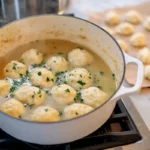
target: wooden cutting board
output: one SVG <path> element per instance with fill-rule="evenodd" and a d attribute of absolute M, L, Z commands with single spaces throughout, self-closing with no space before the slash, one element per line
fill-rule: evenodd
<path fill-rule="evenodd" d="M 136 25 L 134 25 L 135 33 L 137 32 L 141 32 L 145 34 L 147 41 L 147 47 L 150 48 L 150 32 L 146 31 L 143 26 L 143 22 L 147 16 L 150 16 L 150 2 L 148 2 L 134 6 L 119 8 L 110 9 L 112 10 L 114 10 L 120 14 L 121 22 L 124 22 L 124 16 L 129 10 L 133 10 L 137 11 L 141 14 L 142 18 L 142 22 L 140 24 Z M 107 11 L 100 12 L 96 12 L 88 11 L 89 18 L 89 22 L 90 21 L 100 26 L 107 26 L 104 21 L 106 13 L 110 10 L 105 10 Z M 127 43 L 128 47 L 128 54 L 134 57 L 137 57 L 137 52 L 142 48 L 136 48 L 132 46 L 131 45 L 129 42 L 131 36 L 122 36 L 115 33 L 115 27 L 111 27 L 109 26 L 114 32 L 113 36 L 117 39 L 121 39 L 125 41 Z M 126 75 L 125 76 L 128 83 L 134 85 L 136 81 L 136 79 L 137 67 L 133 65 L 127 65 Z M 142 86 L 143 88 L 146 87 L 150 87 L 150 80 L 144 79 Z"/>

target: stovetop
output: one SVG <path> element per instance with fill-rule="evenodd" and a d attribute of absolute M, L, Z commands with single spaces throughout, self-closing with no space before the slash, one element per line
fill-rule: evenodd
<path fill-rule="evenodd" d="M 123 100 L 119 100 L 115 108 L 113 113 L 109 119 L 103 126 L 93 133 L 88 136 L 84 138 L 71 143 L 64 144 L 60 145 L 50 146 L 45 146 L 33 144 L 28 143 L 20 141 L 12 137 L 0 130 L 0 148 L 4 150 L 19 149 L 24 150 L 22 149 L 41 150 L 97 150 L 115 147 L 128 144 L 134 143 L 140 141 L 142 138 L 132 119 L 129 114 L 122 101 Z"/>

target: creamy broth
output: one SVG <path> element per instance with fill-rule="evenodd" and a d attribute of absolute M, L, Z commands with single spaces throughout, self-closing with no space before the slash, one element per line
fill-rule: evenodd
<path fill-rule="evenodd" d="M 0 58 L 0 79 L 4 79 L 3 69 L 6 64 L 12 60 L 20 60 L 20 57 L 22 53 L 29 49 L 33 48 L 37 49 L 44 54 L 45 58 L 44 59 L 46 60 L 48 56 L 54 55 L 58 55 L 62 56 L 67 59 L 67 53 L 76 48 L 79 48 L 84 49 L 91 53 L 94 59 L 92 63 L 89 65 L 84 67 L 82 67 L 87 69 L 92 75 L 93 83 L 92 81 L 92 86 L 97 87 L 106 93 L 107 93 L 108 97 L 110 97 L 114 92 L 116 88 L 115 78 L 115 74 L 111 71 L 109 67 L 99 56 L 95 54 L 89 49 L 81 45 L 67 41 L 59 40 L 47 40 L 43 41 L 38 41 L 27 44 L 17 48 L 10 53 L 5 57 L 4 58 Z M 49 106 L 56 109 L 60 114 L 61 120 L 65 119 L 63 114 L 64 108 L 67 106 L 64 104 L 60 104 L 55 101 L 52 97 L 50 91 L 50 89 L 43 89 L 46 93 L 46 98 L 44 103 L 43 106 Z M 38 107 L 32 106 L 32 107 L 28 105 L 24 104 L 25 109 L 26 109 L 25 113 L 21 118 L 21 119 L 30 120 L 30 116 L 33 111 Z M 59 80 L 56 81 L 64 84 L 64 79 L 65 73 L 61 73 L 60 75 L 57 75 L 57 79 L 59 76 Z M 0 98 L 0 105 L 1 105 L 13 95 L 8 95 L 8 96 Z M 29 72 L 30 72 L 34 69 L 33 66 L 29 66 Z M 31 84 L 28 80 L 22 84 L 26 84 L 31 85 Z M 70 64 L 68 70 L 74 69 L 73 68 Z M 12 80 L 7 78 L 7 80 L 12 84 Z M 84 103 L 84 101 L 82 102 L 78 101 L 78 103 Z M 60 81 L 61 78 L 63 81 Z M 43 65 L 46 67 L 48 66 Z M 21 80 L 16 80 L 19 81 Z"/>

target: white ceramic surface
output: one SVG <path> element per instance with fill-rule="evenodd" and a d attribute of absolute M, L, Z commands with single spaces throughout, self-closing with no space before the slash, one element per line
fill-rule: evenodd
<path fill-rule="evenodd" d="M 79 139 L 91 133 L 97 129 L 105 123 L 110 116 L 115 106 L 116 102 L 120 96 L 138 91 L 140 88 L 143 78 L 143 67 L 142 63 L 138 60 L 127 55 L 125 55 L 125 63 L 124 62 L 124 56 L 118 45 L 115 41 L 107 32 L 92 24 L 83 20 L 78 19 L 69 17 L 62 16 L 48 15 L 44 15 L 46 16 L 32 17 L 15 22 L 1 29 L 0 30 L 0 58 L 7 54 L 10 50 L 20 45 L 33 41 L 37 40 L 52 39 L 52 38 L 59 39 L 64 39 L 68 40 L 73 41 L 86 46 L 92 49 L 96 53 L 104 59 L 106 63 L 110 66 L 111 70 L 116 74 L 117 84 L 117 91 L 113 97 L 102 106 L 98 108 L 90 113 L 75 119 L 60 122 L 56 123 L 36 123 L 19 120 L 8 116 L 0 112 L 0 126 L 4 131 L 13 136 L 17 138 L 28 142 L 47 145 L 57 144 L 69 142 Z M 138 66 L 137 82 L 135 86 L 131 88 L 124 87 L 122 83 L 122 77 L 124 76 L 125 68 L 125 64 L 129 63 L 133 63 Z"/>

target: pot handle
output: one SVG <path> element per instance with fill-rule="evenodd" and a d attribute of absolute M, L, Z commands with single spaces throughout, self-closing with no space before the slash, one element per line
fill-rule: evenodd
<path fill-rule="evenodd" d="M 125 87 L 123 84 L 120 89 L 114 97 L 115 98 L 119 98 L 120 96 L 124 96 L 124 95 L 133 93 L 140 90 L 141 89 L 142 81 L 143 83 L 144 73 L 144 69 L 143 65 L 141 61 L 135 58 L 130 56 L 125 53 L 124 53 L 126 65 L 130 63 L 134 64 L 138 66 L 137 77 L 135 85 L 132 87 Z"/>

